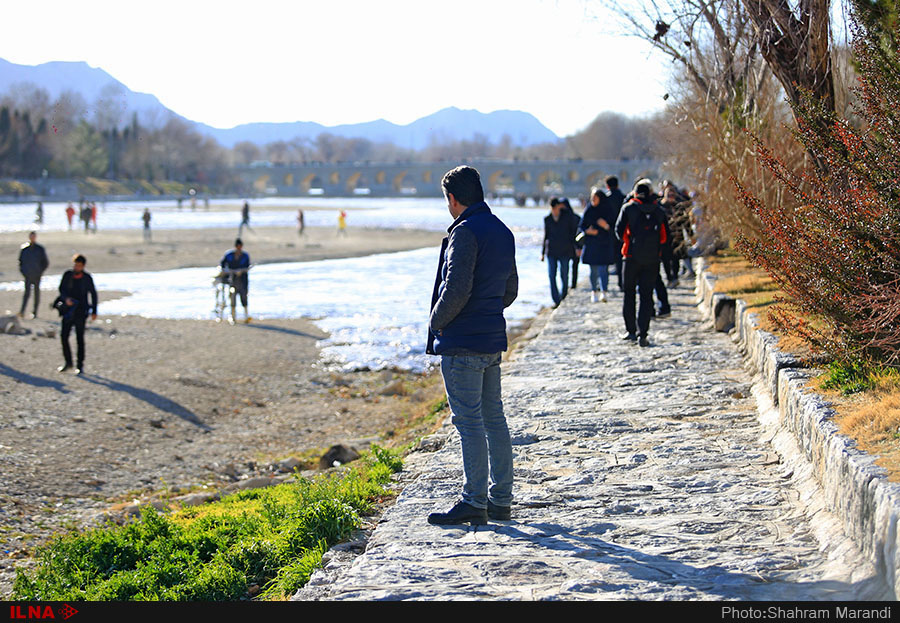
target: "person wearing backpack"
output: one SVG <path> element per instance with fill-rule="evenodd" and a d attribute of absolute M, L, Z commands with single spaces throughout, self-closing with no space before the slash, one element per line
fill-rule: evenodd
<path fill-rule="evenodd" d="M 667 226 L 665 213 L 659 205 L 649 180 L 643 179 L 638 181 L 629 199 L 623 206 L 615 227 L 616 236 L 622 242 L 624 299 L 623 304 L 623 315 L 627 333 L 622 338 L 631 341 L 638 341 L 641 347 L 649 346 L 648 334 L 650 321 L 653 311 L 653 292 L 659 273 L 661 253 L 667 239 Z M 640 292 L 640 302 L 635 322 L 636 291 Z"/>

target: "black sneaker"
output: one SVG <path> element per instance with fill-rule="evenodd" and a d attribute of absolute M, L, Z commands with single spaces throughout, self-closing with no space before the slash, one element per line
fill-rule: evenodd
<path fill-rule="evenodd" d="M 508 506 L 501 506 L 493 504 L 491 501 L 488 501 L 487 514 L 490 519 L 501 521 L 510 520 L 511 516 L 511 508 Z"/>
<path fill-rule="evenodd" d="M 667 308 L 656 313 L 656 317 L 662 319 L 662 318 L 666 318 L 671 316 L 671 309 Z"/>
<path fill-rule="evenodd" d="M 633 332 L 629 332 L 624 335 L 623 335 L 621 339 L 628 341 L 637 341 L 637 335 Z"/>
<path fill-rule="evenodd" d="M 486 509 L 479 509 L 464 502 L 460 501 L 446 513 L 435 513 L 429 514 L 427 520 L 429 524 L 436 525 L 456 525 L 466 523 L 474 525 L 483 525 L 487 524 L 488 515 Z"/>
<path fill-rule="evenodd" d="M 650 346 L 650 343 L 647 337 L 648 336 L 641 336 L 639 340 L 639 345 L 642 347 L 646 347 Z"/>

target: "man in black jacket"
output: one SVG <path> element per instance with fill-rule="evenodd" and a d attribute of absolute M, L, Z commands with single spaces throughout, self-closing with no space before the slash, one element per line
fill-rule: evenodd
<path fill-rule="evenodd" d="M 541 258 L 541 262 L 547 257 L 551 296 L 556 307 L 568 293 L 569 264 L 576 256 L 576 248 L 575 237 L 578 232 L 578 221 L 570 216 L 570 212 L 565 210 L 562 202 L 554 197 L 550 202 L 551 212 L 544 218 L 544 238 Z M 561 290 L 557 283 L 557 273 L 561 276 Z"/>
<path fill-rule="evenodd" d="M 34 304 L 32 318 L 36 318 L 38 310 L 40 295 L 40 280 L 49 265 L 48 258 L 44 247 L 36 243 L 36 232 L 32 231 L 29 235 L 29 242 L 22 245 L 19 256 L 19 269 L 25 279 L 25 291 L 20 311 L 18 316 L 22 317 L 25 313 L 31 289 L 34 293 Z"/>
<path fill-rule="evenodd" d="M 76 332 L 77 352 L 77 373 L 82 375 L 84 368 L 83 364 L 85 353 L 84 334 L 86 319 L 90 314 L 91 320 L 96 320 L 97 314 L 97 293 L 91 275 L 83 270 L 87 259 L 82 255 L 76 255 L 73 259 L 73 269 L 65 272 L 62 277 L 59 288 L 60 296 L 64 304 L 62 322 L 61 336 L 64 359 L 64 364 L 57 369 L 60 373 L 72 368 L 72 355 L 69 343 L 69 335 L 73 326 Z"/>
<path fill-rule="evenodd" d="M 618 178 L 615 176 L 608 176 L 605 181 L 607 188 L 608 205 L 612 208 L 615 220 L 613 222 L 617 221 L 623 204 L 626 198 L 619 188 Z M 615 264 L 616 268 L 617 282 L 620 290 L 623 290 L 623 262 L 621 253 L 621 249 L 617 245 Z"/>

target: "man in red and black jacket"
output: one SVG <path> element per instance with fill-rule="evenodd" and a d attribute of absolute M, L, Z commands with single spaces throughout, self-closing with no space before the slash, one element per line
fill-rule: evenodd
<path fill-rule="evenodd" d="M 623 339 L 639 342 L 640 346 L 649 346 L 648 333 L 653 307 L 653 289 L 659 274 L 659 264 L 663 247 L 667 240 L 667 226 L 665 213 L 659 205 L 649 180 L 640 180 L 619 214 L 615 229 L 617 238 L 622 242 L 624 299 L 623 304 L 623 315 L 627 332 Z M 635 323 L 636 290 L 640 292 L 640 303 Z"/>

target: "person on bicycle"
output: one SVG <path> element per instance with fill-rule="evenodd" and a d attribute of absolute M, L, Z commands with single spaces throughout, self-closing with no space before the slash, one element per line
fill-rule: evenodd
<path fill-rule="evenodd" d="M 220 266 L 230 279 L 231 289 L 230 295 L 231 307 L 231 324 L 235 322 L 236 295 L 239 295 L 245 316 L 245 323 L 249 323 L 251 319 L 248 312 L 248 271 L 250 267 L 250 256 L 243 251 L 242 239 L 236 238 L 234 248 L 226 253 L 220 262 Z"/>

